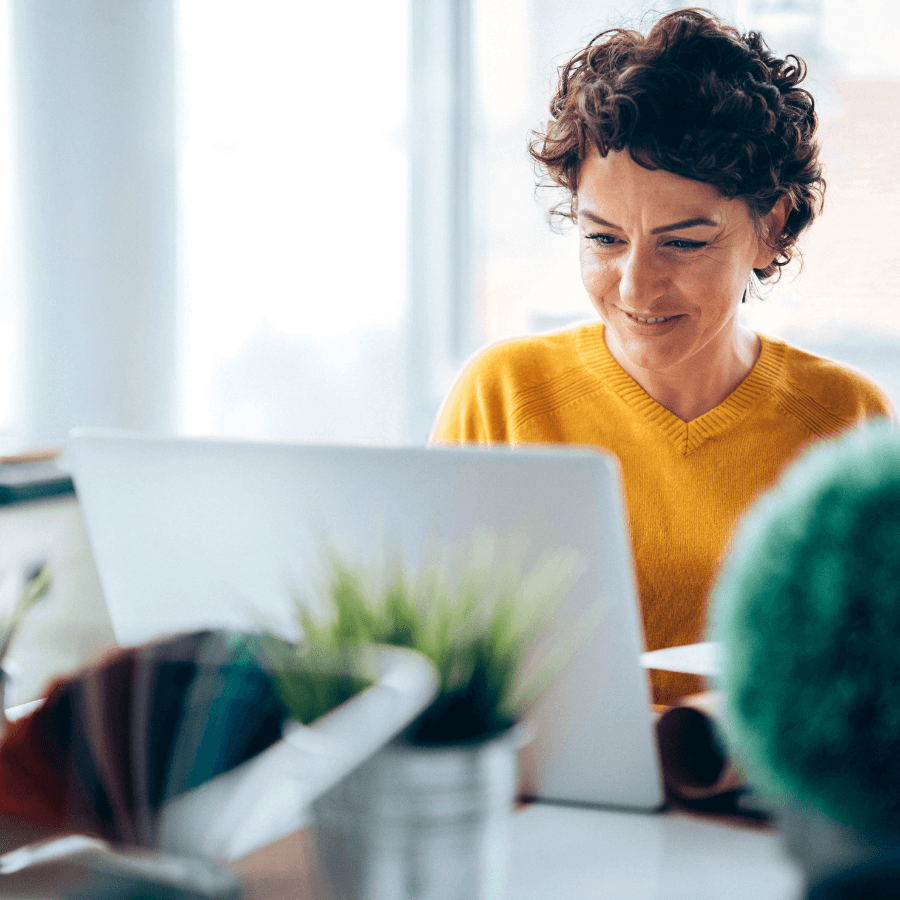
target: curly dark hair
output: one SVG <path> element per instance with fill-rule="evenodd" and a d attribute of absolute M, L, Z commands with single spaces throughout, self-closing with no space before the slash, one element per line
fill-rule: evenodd
<path fill-rule="evenodd" d="M 758 31 L 742 34 L 705 10 L 690 8 L 665 14 L 646 35 L 620 27 L 599 33 L 559 70 L 559 87 L 550 104 L 550 119 L 544 130 L 532 133 L 528 150 L 547 183 L 563 189 L 567 196 L 550 211 L 551 223 L 562 218 L 574 220 L 577 212 L 577 188 L 580 164 L 596 149 L 603 156 L 626 148 L 635 163 L 713 185 L 728 199 L 743 199 L 756 225 L 785 196 L 789 211 L 782 234 L 768 237 L 777 258 L 767 268 L 754 271 L 760 280 L 769 279 L 795 256 L 797 239 L 821 210 L 825 187 L 815 136 L 817 121 L 812 95 L 800 85 L 806 75 L 806 64 L 794 54 L 782 59 L 772 53 Z"/>

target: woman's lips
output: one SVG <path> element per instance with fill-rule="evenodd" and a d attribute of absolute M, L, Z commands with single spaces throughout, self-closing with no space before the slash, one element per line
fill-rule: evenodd
<path fill-rule="evenodd" d="M 654 325 L 667 323 L 682 318 L 684 314 L 677 314 L 665 316 L 647 317 L 642 317 L 623 311 L 626 317 L 630 320 L 641 325 Z"/>

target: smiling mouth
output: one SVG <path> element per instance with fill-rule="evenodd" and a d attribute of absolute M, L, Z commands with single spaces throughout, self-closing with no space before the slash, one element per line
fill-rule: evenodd
<path fill-rule="evenodd" d="M 678 314 L 671 316 L 665 316 L 653 318 L 644 318 L 628 313 L 625 314 L 631 319 L 642 324 L 650 324 L 650 325 L 668 322 L 680 318 L 683 314 Z"/>

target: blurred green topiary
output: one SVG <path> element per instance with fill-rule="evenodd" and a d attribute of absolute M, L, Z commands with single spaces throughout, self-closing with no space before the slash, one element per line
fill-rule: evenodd
<path fill-rule="evenodd" d="M 736 535 L 734 548 L 713 591 L 710 613 L 711 636 L 723 643 L 721 684 L 726 694 L 725 730 L 752 783 L 777 799 L 803 801 L 847 824 L 900 832 L 900 435 L 885 424 L 814 449 L 795 465 L 750 513 Z"/>

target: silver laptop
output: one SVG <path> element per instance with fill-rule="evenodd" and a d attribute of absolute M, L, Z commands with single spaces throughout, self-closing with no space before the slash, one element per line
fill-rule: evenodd
<path fill-rule="evenodd" d="M 529 721 L 534 735 L 523 762 L 532 791 L 541 799 L 653 810 L 664 802 L 646 674 L 639 661 L 643 640 L 617 464 L 603 453 L 573 449 L 375 448 L 153 437 L 82 429 L 72 435 L 66 450 L 116 636 L 122 644 L 135 644 L 166 633 L 212 627 L 251 629 L 261 619 L 291 635 L 295 598 L 314 596 L 326 576 L 324 542 L 349 560 L 372 561 L 387 548 L 400 549 L 411 567 L 440 546 L 462 547 L 478 533 L 494 533 L 500 552 L 525 544 L 528 560 L 542 560 L 562 550 L 580 556 L 584 567 L 556 613 L 548 645 L 572 639 L 574 628 L 599 601 L 603 615 L 593 617 L 592 633 L 579 635 L 573 658 L 539 701 Z"/>

